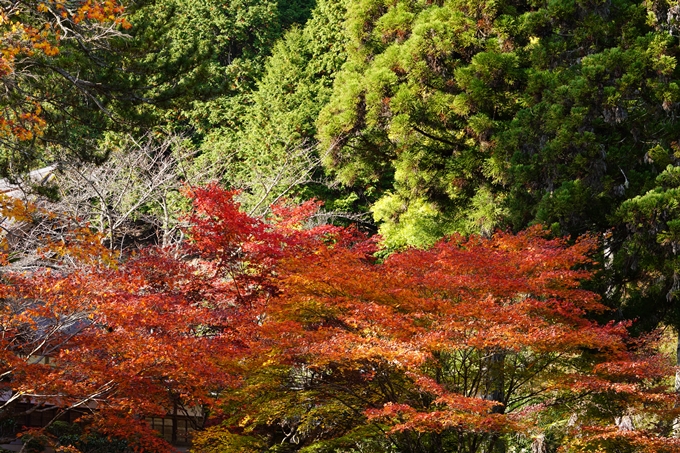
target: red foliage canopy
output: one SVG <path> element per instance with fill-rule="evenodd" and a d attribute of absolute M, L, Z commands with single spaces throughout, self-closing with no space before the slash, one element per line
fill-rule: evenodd
<path fill-rule="evenodd" d="M 127 438 L 139 451 L 169 451 L 170 447 L 139 420 L 179 410 L 195 416 L 196 428 L 202 428 L 208 413 L 225 422 L 197 438 L 197 448 L 207 453 L 225 433 L 263 445 L 295 440 L 300 447 L 322 441 L 348 446 L 359 436 L 384 440 L 398 446 L 455 444 L 459 451 L 475 451 L 498 442 L 508 432 L 535 434 L 561 419 L 562 445 L 577 449 L 624 444 L 642 451 L 673 451 L 679 445 L 668 433 L 678 412 L 676 395 L 664 383 L 674 369 L 646 343 L 636 343 L 628 337 L 625 324 L 598 323 L 595 319 L 608 311 L 595 294 L 581 288 L 595 241 L 585 237 L 573 244 L 546 237 L 538 227 L 517 235 L 499 233 L 491 239 L 451 237 L 428 250 L 406 250 L 378 263 L 373 242 L 351 230 L 334 227 L 303 228 L 305 222 L 319 206 L 277 207 L 269 221 L 248 217 L 233 200 L 234 193 L 211 186 L 190 191 L 195 207 L 188 219 L 190 240 L 182 251 L 151 248 L 117 263 L 101 247 L 96 236 L 81 231 L 69 244 L 51 244 L 59 251 L 91 260 L 100 253 L 107 259 L 68 271 L 37 270 L 30 275 L 2 274 L 0 316 L 0 385 L 13 396 L 3 409 L 7 416 L 13 400 L 63 408 L 92 408 L 89 426 L 108 435 Z M 614 421 L 624 416 L 635 418 L 638 428 L 631 434 Z M 5 214 L 22 211 L 8 203 Z M 228 444 L 220 444 L 216 451 L 230 451 Z"/>

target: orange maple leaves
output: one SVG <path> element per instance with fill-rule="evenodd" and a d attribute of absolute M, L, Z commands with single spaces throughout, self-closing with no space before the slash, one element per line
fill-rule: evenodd
<path fill-rule="evenodd" d="M 218 395 L 240 383 L 244 359 L 262 350 L 258 330 L 266 314 L 267 301 L 276 294 L 274 267 L 281 259 L 303 251 L 334 228 L 300 229 L 298 212 L 310 212 L 310 207 L 277 210 L 286 213 L 286 222 L 269 224 L 241 213 L 231 194 L 213 186 L 193 192 L 195 211 L 190 217 L 192 239 L 179 254 L 190 259 L 177 258 L 176 251 L 150 247 L 117 263 L 101 244 L 101 237 L 85 228 L 67 232 L 62 241 L 47 240 L 45 247 L 55 264 L 65 257 L 79 264 L 74 267 L 57 266 L 57 270 L 37 269 L 28 274 L 4 272 L 0 288 L 0 372 L 5 377 L 0 385 L 18 400 L 59 407 L 63 410 L 82 408 L 96 409 L 88 423 L 102 432 L 124 437 L 144 451 L 170 451 L 169 445 L 155 438 L 154 432 L 139 424 L 139 416 L 163 416 L 177 408 L 200 427 L 204 420 L 204 411 L 214 404 Z M 35 215 L 47 215 L 42 209 L 6 197 L 0 207 L 2 213 L 18 222 L 30 223 Z"/>
<path fill-rule="evenodd" d="M 30 275 L 3 274 L 0 355 L 5 390 L 66 409 L 85 400 L 97 404 L 93 425 L 119 436 L 128 429 L 140 450 L 163 451 L 170 449 L 139 424 L 139 416 L 162 415 L 179 406 L 188 413 L 217 413 L 234 423 L 210 430 L 202 439 L 207 445 L 221 437 L 242 446 L 253 432 L 270 432 L 251 438 L 259 445 L 293 438 L 302 445 L 347 434 L 361 425 L 375 426 L 372 435 L 398 443 L 450 435 L 463 452 L 489 445 L 508 432 L 531 434 L 545 425 L 559 425 L 564 447 L 580 450 L 618 443 L 671 452 L 675 444 L 668 436 L 668 421 L 678 415 L 676 396 L 665 383 L 674 370 L 664 358 L 628 337 L 625 323 L 599 323 L 593 319 L 608 312 L 597 296 L 581 287 L 595 242 L 588 237 L 574 243 L 546 238 L 538 227 L 517 235 L 498 234 L 491 239 L 451 237 L 428 250 L 406 250 L 379 262 L 374 258 L 375 243 L 352 230 L 326 226 L 308 229 L 302 227 L 317 206 L 277 207 L 272 220 L 253 219 L 240 211 L 233 193 L 211 186 L 190 191 L 195 209 L 188 219 L 190 240 L 181 251 L 149 248 L 123 261 L 94 263 L 97 253 L 96 235 L 74 234 L 73 248 L 78 244 L 88 265 L 69 271 L 37 271 Z M 613 421 L 624 413 L 644 418 L 633 435 L 618 428 Z M 3 213 L 29 219 L 31 211 L 6 201 Z M 301 411 L 314 411 L 314 426 L 296 432 Z M 311 399 L 308 405 L 287 406 L 283 401 L 297 393 Z M 36 359 L 51 356 L 58 366 L 49 366 Z"/>
<path fill-rule="evenodd" d="M 582 289 L 580 283 L 591 275 L 585 269 L 596 242 L 587 237 L 571 245 L 562 240 L 547 240 L 539 227 L 515 235 L 499 233 L 491 239 L 452 237 L 427 250 L 410 250 L 392 255 L 384 263 L 376 264 L 366 250 L 342 244 L 323 245 L 312 255 L 287 261 L 281 272 L 281 295 L 270 306 L 271 316 L 282 324 L 268 329 L 287 332 L 279 341 L 281 360 L 313 371 L 318 377 L 308 389 L 320 391 L 326 385 L 336 390 L 336 398 L 352 401 L 352 395 L 374 387 L 363 408 L 368 420 L 391 427 L 391 433 L 454 433 L 460 442 L 474 438 L 480 447 L 507 432 L 532 432 L 538 418 L 515 416 L 535 406 L 543 416 L 576 399 L 571 416 L 583 417 L 601 396 L 625 402 L 618 410 L 637 411 L 659 418 L 659 410 L 644 411 L 651 401 L 665 409 L 665 419 L 676 413 L 677 396 L 667 387 L 656 385 L 674 373 L 668 361 L 653 355 L 642 356 L 631 353 L 625 323 L 600 324 L 591 317 L 608 311 L 596 294 Z M 579 418 L 579 446 L 591 445 L 588 435 L 613 423 L 614 412 L 595 417 Z M 655 445 L 663 442 L 663 428 L 639 428 L 639 436 L 654 438 Z M 402 390 L 386 391 L 396 385 Z"/>
<path fill-rule="evenodd" d="M 94 28 L 91 24 L 119 26 L 126 29 L 131 26 L 124 16 L 124 7 L 116 0 L 90 0 L 69 6 L 64 2 L 57 0 L 14 2 L 11 7 L 0 9 L 0 82 L 13 91 L 20 87 L 20 78 L 26 76 L 26 60 L 50 59 L 58 56 L 63 39 L 71 39 L 70 34 L 82 33 L 82 28 Z M 8 137 L 20 141 L 28 141 L 42 135 L 47 125 L 43 116 L 43 106 L 40 101 L 32 100 L 29 95 L 18 93 L 19 98 L 5 103 L 0 110 L 0 137 Z"/>

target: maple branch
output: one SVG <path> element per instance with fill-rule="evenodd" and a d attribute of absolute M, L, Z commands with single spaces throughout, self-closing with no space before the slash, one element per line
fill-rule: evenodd
<path fill-rule="evenodd" d="M 543 372 L 555 363 L 562 357 L 566 354 L 556 353 L 552 357 L 545 361 L 543 365 L 532 369 L 534 369 L 533 373 L 529 374 L 524 379 L 515 382 L 511 381 L 508 388 L 507 392 L 508 396 L 513 393 L 517 389 L 522 387 L 529 382 L 535 379 L 539 374 Z M 526 399 L 519 398 L 511 399 L 508 397 L 507 405 L 515 404 L 517 401 L 521 401 Z M 530 396 L 532 397 L 544 392 L 548 389 L 543 389 Z"/>
<path fill-rule="evenodd" d="M 107 393 L 118 386 L 117 382 L 112 379 L 101 385 L 98 390 L 77 402 L 69 406 L 66 410 L 70 410 L 76 408 L 93 400 Z"/>
<path fill-rule="evenodd" d="M 336 392 L 331 393 L 327 393 L 322 390 L 322 394 L 329 398 L 337 401 L 341 404 L 346 407 L 356 415 L 361 418 L 365 418 L 365 414 L 360 410 L 350 405 L 340 398 Z M 373 428 L 378 430 L 384 437 L 388 439 L 390 443 L 392 443 L 395 448 L 398 447 L 398 443 L 394 439 L 391 434 L 384 429 L 378 424 L 370 424 Z M 369 407 L 376 407 L 371 404 Z"/>
<path fill-rule="evenodd" d="M 25 394 L 22 392 L 13 392 L 11 396 L 0 407 L 0 411 L 3 410 L 7 407 L 12 403 L 23 396 Z M 6 374 L 4 372 L 3 376 Z"/>

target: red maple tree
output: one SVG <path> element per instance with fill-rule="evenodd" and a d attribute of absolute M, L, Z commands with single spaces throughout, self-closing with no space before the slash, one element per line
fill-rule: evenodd
<path fill-rule="evenodd" d="M 320 244 L 313 254 L 288 258 L 280 269 L 280 294 L 268 306 L 269 320 L 261 329 L 271 342 L 267 362 L 259 362 L 259 378 L 251 378 L 252 387 L 242 389 L 243 401 L 258 401 L 244 412 L 233 411 L 231 434 L 253 436 L 262 444 L 282 442 L 338 449 L 362 446 L 373 450 L 478 452 L 502 449 L 510 435 L 544 439 L 547 431 L 563 448 L 576 450 L 623 444 L 637 451 L 675 451 L 679 444 L 670 434 L 671 422 L 677 414 L 677 397 L 664 382 L 674 372 L 667 360 L 648 350 L 643 352 L 628 336 L 625 323 L 598 323 L 595 319 L 608 311 L 596 294 L 581 288 L 595 243 L 592 238 L 584 238 L 571 245 L 563 240 L 547 239 L 540 227 L 515 235 L 499 233 L 491 239 L 451 237 L 426 250 L 407 250 L 377 264 L 367 244 L 346 239 Z M 636 417 L 636 430 L 625 430 L 617 420 Z M 211 447 L 211 436 L 205 435 L 200 446 Z"/>
<path fill-rule="evenodd" d="M 595 293 L 582 289 L 595 240 L 586 237 L 573 244 L 545 237 L 538 227 L 517 235 L 499 233 L 490 239 L 451 237 L 426 250 L 407 250 L 380 261 L 374 257 L 375 243 L 353 230 L 326 226 L 306 229 L 304 224 L 318 205 L 278 206 L 272 220 L 253 219 L 240 211 L 233 193 L 211 186 L 189 191 L 195 207 L 188 219 L 190 240 L 182 250 L 150 248 L 117 263 L 101 249 L 104 260 L 93 259 L 101 247 L 96 235 L 81 231 L 65 243 L 51 245 L 58 253 L 85 259 L 86 265 L 70 269 L 39 269 L 30 274 L 3 273 L 0 356 L 3 389 L 11 396 L 3 408 L 9 416 L 12 401 L 31 401 L 35 407 L 89 410 L 81 421 L 97 432 L 126 439 L 137 451 L 170 451 L 170 446 L 153 433 L 143 419 L 181 411 L 192 417 L 197 429 L 213 424 L 195 439 L 195 452 L 263 451 L 283 443 L 294 451 L 309 447 L 323 452 L 360 446 L 368 451 L 493 451 L 522 435 L 525 443 L 548 437 L 566 451 L 626 449 L 630 451 L 678 451 L 678 441 L 671 435 L 678 412 L 677 397 L 668 384 L 674 369 L 657 351 L 651 339 L 631 340 L 625 323 L 599 323 L 608 312 Z"/>
<path fill-rule="evenodd" d="M 80 419 L 99 434 L 127 439 L 132 447 L 144 451 L 168 451 L 172 449 L 145 423 L 143 418 L 178 413 L 187 416 L 199 430 L 220 394 L 238 384 L 242 373 L 241 359 L 257 354 L 262 346 L 257 334 L 270 301 L 276 292 L 275 265 L 284 257 L 304 253 L 315 241 L 332 233 L 335 227 L 301 228 L 299 224 L 318 208 L 313 202 L 297 207 L 278 206 L 274 211 L 278 217 L 268 222 L 242 214 L 233 193 L 211 186 L 191 190 L 194 209 L 188 217 L 190 239 L 181 250 L 150 247 L 119 262 L 101 245 L 101 236 L 83 228 L 59 240 L 46 239 L 44 253 L 50 256 L 55 269 L 43 267 L 27 273 L 4 272 L 0 290 L 3 302 L 0 314 L 0 370 L 4 379 L 0 384 L 9 396 L 2 409 L 5 417 L 16 416 L 15 403 L 32 402 L 29 411 L 56 409 L 55 420 L 71 409 L 90 413 Z M 19 221 L 30 221 L 30 216 L 42 210 L 13 200 L 4 200 L 3 213 Z M 78 266 L 57 266 L 60 256 L 79 262 Z"/>

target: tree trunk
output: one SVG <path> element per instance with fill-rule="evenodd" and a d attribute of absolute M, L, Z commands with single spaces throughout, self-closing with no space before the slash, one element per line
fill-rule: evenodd
<path fill-rule="evenodd" d="M 676 370 L 675 381 L 675 392 L 680 394 L 680 328 L 676 328 L 677 331 L 676 336 L 677 340 L 676 351 L 676 366 L 679 368 Z"/>
<path fill-rule="evenodd" d="M 677 341 L 676 350 L 676 364 L 677 368 L 675 376 L 675 383 L 674 387 L 676 393 L 680 393 L 680 327 L 676 327 L 676 337 Z M 680 418 L 674 419 L 672 428 L 674 437 L 680 437 Z"/>
<path fill-rule="evenodd" d="M 545 435 L 543 434 L 539 434 L 533 439 L 531 447 L 531 453 L 547 453 L 547 446 L 545 440 Z"/>
<path fill-rule="evenodd" d="M 178 441 L 178 408 L 177 403 L 173 404 L 172 424 L 171 443 L 174 445 L 176 445 Z"/>
<path fill-rule="evenodd" d="M 505 410 L 504 371 L 505 360 L 506 354 L 502 352 L 495 352 L 488 358 L 486 399 L 498 402 L 492 409 L 493 413 L 503 414 Z M 488 446 L 486 450 L 489 453 L 505 453 L 507 449 L 505 439 L 499 434 L 493 434 L 489 439 Z"/>

